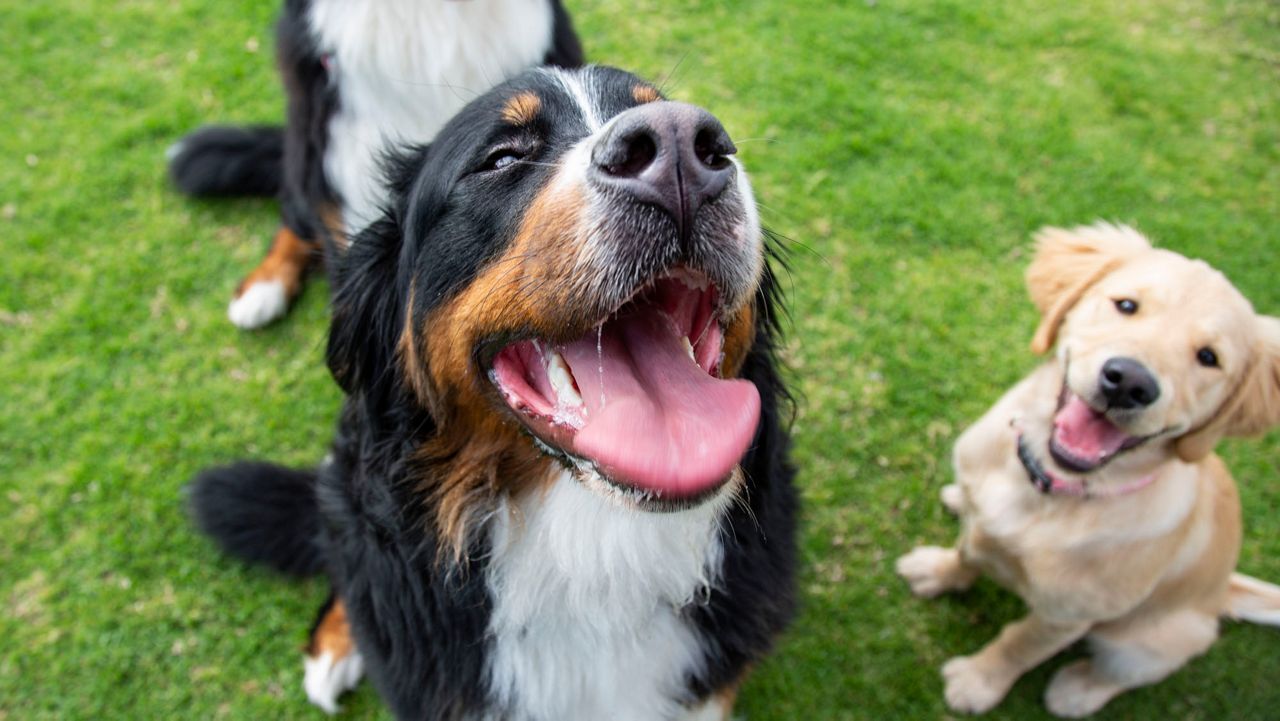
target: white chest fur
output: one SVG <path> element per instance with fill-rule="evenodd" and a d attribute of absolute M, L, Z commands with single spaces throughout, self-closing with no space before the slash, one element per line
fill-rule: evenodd
<path fill-rule="evenodd" d="M 342 195 L 344 223 L 350 235 L 374 221 L 384 201 L 384 186 L 378 162 L 384 149 L 394 143 L 430 141 L 448 119 L 471 99 L 527 68 L 541 62 L 549 48 L 553 24 L 552 10 L 547 0 L 314 0 L 308 20 L 322 52 L 329 55 L 339 94 L 339 109 L 330 121 L 325 170 L 330 184 Z"/>
<path fill-rule="evenodd" d="M 549 489 L 503 505 L 492 527 L 493 554 L 486 574 L 494 605 L 489 629 L 493 640 L 489 665 L 490 685 L 507 718 L 531 721 L 643 720 L 676 719 L 687 714 L 680 701 L 686 676 L 697 669 L 703 654 L 698 633 L 681 618 L 677 610 L 706 592 L 720 570 L 722 554 L 717 527 L 728 499 L 727 494 L 691 510 L 675 513 L 648 513 L 632 510 L 587 489 L 566 472 Z"/>

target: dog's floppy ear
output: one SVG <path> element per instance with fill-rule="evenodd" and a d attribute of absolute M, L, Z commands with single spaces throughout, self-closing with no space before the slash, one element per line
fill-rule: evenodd
<path fill-rule="evenodd" d="M 402 239 L 399 224 L 388 214 L 358 235 L 332 272 L 332 316 L 326 360 L 335 379 L 348 394 L 373 392 L 373 386 L 388 376 L 402 324 L 404 299 L 398 289 L 397 264 Z"/>
<path fill-rule="evenodd" d="M 1040 354 L 1048 352 L 1054 344 L 1058 330 L 1066 315 L 1088 288 L 1129 258 L 1151 249 L 1151 245 L 1141 234 L 1129 227 L 1100 223 L 1094 225 L 1067 229 L 1047 227 L 1037 231 L 1035 256 L 1026 273 L 1026 280 L 1031 298 L 1043 316 L 1031 343 L 1032 352 Z"/>
<path fill-rule="evenodd" d="M 390 190 L 390 204 L 380 218 L 352 239 L 345 253 L 337 259 L 331 271 L 332 317 L 326 359 L 333 377 L 348 394 L 382 395 L 390 389 L 389 380 L 395 376 L 392 369 L 408 302 L 412 259 L 405 259 L 402 252 L 406 245 L 404 208 L 416 176 L 431 149 L 429 145 L 408 147 L 381 159 L 385 180 Z"/>
<path fill-rule="evenodd" d="M 1258 434 L 1280 424 L 1280 319 L 1260 315 L 1256 320 L 1258 327 L 1258 339 L 1246 374 L 1216 415 L 1208 423 L 1178 439 L 1176 446 L 1179 457 L 1186 462 L 1195 462 L 1207 456 L 1224 436 L 1246 436 Z"/>

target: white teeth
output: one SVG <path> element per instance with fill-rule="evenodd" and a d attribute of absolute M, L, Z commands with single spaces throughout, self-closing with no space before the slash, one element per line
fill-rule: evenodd
<path fill-rule="evenodd" d="M 691 343 L 689 338 L 686 336 L 681 338 L 682 343 L 691 360 L 694 360 L 696 364 L 696 358 L 693 347 Z"/>
<path fill-rule="evenodd" d="M 572 375 L 562 356 L 555 350 L 547 347 L 544 351 L 547 364 L 547 373 L 552 387 L 556 392 L 559 403 L 562 407 L 576 408 L 584 406 L 581 396 L 575 388 Z"/>

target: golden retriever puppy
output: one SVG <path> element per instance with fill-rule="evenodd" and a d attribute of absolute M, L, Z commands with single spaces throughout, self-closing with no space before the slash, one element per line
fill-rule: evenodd
<path fill-rule="evenodd" d="M 1240 506 L 1232 476 L 1212 450 L 1222 436 L 1254 434 L 1280 423 L 1280 319 L 1260 316 L 1224 276 L 1204 263 L 1156 248 L 1131 228 L 1101 224 L 1072 230 L 1043 229 L 1027 278 L 1031 296 L 1043 316 L 1031 346 L 1039 354 L 1058 346 L 1054 357 L 1019 383 L 959 439 L 954 452 L 956 483 L 943 489 L 942 502 L 961 517 L 964 526 L 955 548 L 919 547 L 897 561 L 897 571 L 920 597 L 967 588 L 981 572 L 1023 597 L 1030 612 L 973 655 L 950 659 L 942 668 L 947 705 L 957 712 L 982 713 L 995 706 L 1020 676 L 1079 639 L 1089 639 L 1093 656 L 1062 668 L 1049 683 L 1045 703 L 1055 715 L 1091 715 L 1124 690 L 1158 682 L 1214 643 L 1221 615 L 1280 625 L 1280 588 L 1233 572 L 1241 537 Z"/>

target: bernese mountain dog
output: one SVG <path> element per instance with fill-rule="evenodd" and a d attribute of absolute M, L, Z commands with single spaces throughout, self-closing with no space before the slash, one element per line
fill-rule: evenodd
<path fill-rule="evenodd" d="M 277 58 L 287 97 L 286 127 L 205 127 L 179 141 L 169 150 L 170 174 L 179 189 L 194 196 L 278 196 L 283 220 L 262 263 L 239 283 L 228 309 L 229 319 L 240 328 L 258 328 L 284 315 L 300 291 L 308 268 L 320 257 L 344 250 L 347 240 L 378 218 L 388 196 L 379 162 L 392 144 L 427 142 L 466 102 L 502 81 L 538 64 L 577 67 L 583 63 L 582 48 L 560 0 L 286 0 L 277 28 Z"/>
<path fill-rule="evenodd" d="M 333 711 L 336 697 L 366 674 L 399 718 L 414 719 L 626 720 L 728 718 L 737 687 L 793 615 L 796 499 L 788 457 L 790 401 L 774 360 L 780 310 L 769 262 L 775 246 L 760 226 L 750 185 L 722 123 L 702 108 L 663 99 L 655 87 L 617 68 L 532 69 L 478 98 L 447 124 L 433 142 L 393 161 L 393 203 L 352 245 L 336 269 L 328 365 L 347 395 L 330 456 L 314 473 L 249 462 L 206 471 L 193 482 L 191 499 L 197 525 L 233 554 L 295 574 L 327 573 L 334 592 L 311 633 L 304 686 L 314 703 Z"/>

